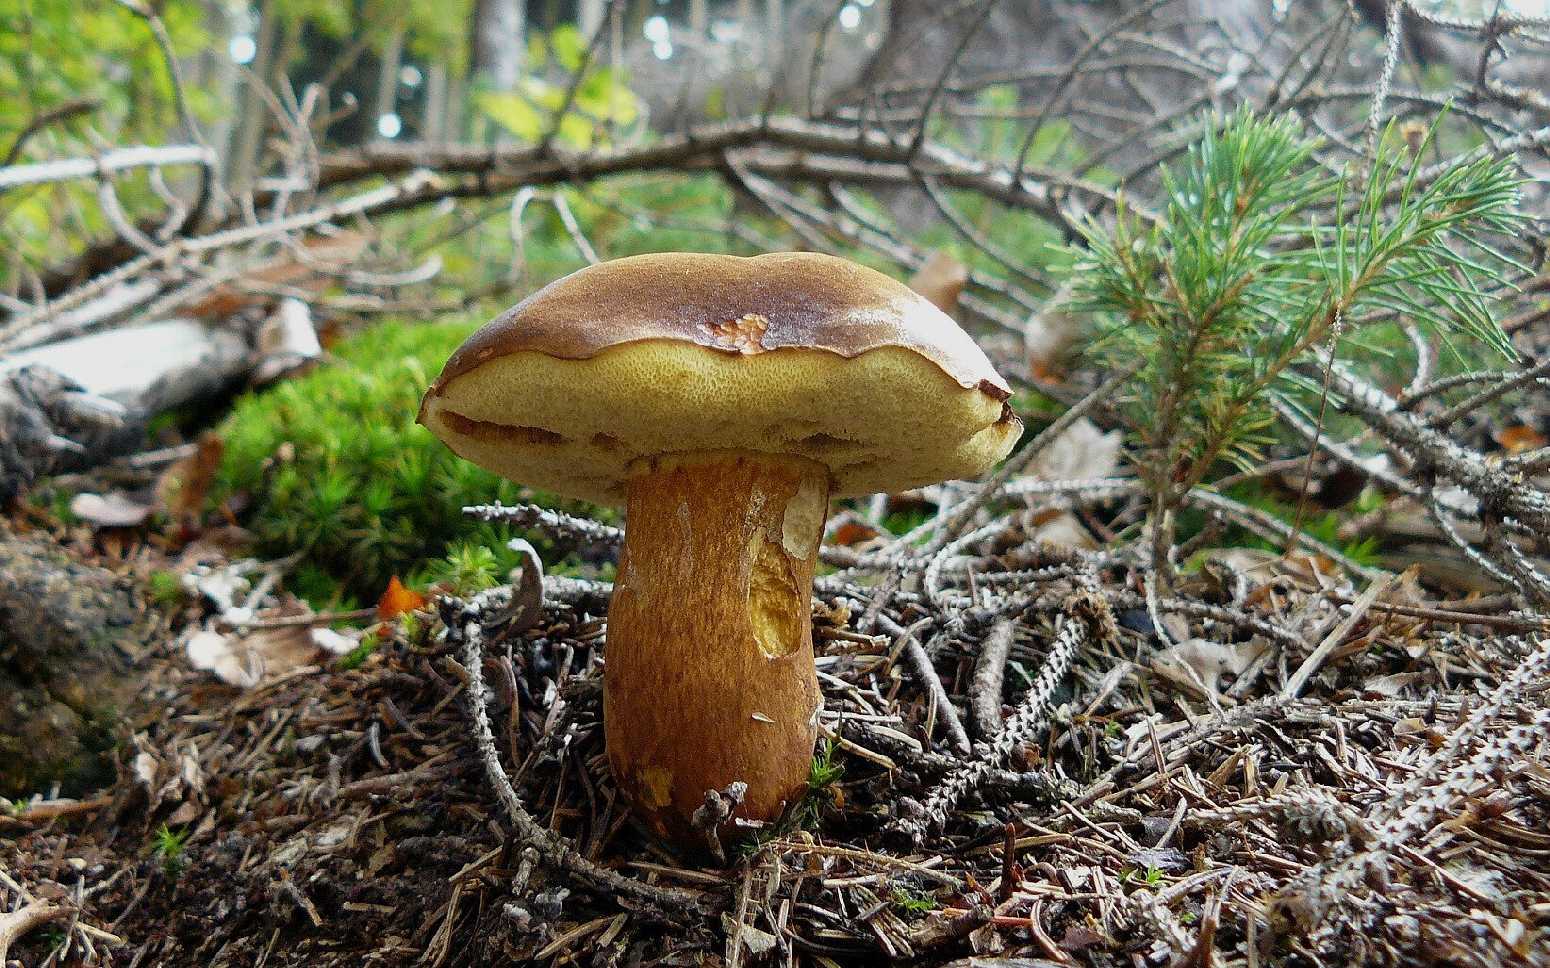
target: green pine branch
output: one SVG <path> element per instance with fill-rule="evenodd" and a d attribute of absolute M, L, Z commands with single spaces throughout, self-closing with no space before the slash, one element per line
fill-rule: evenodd
<path fill-rule="evenodd" d="M 1490 311 L 1488 291 L 1517 266 L 1492 243 L 1517 231 L 1524 219 L 1515 211 L 1520 183 L 1509 160 L 1464 160 L 1423 184 L 1418 177 L 1425 144 L 1414 150 L 1390 135 L 1366 178 L 1354 170 L 1333 178 L 1311 157 L 1318 146 L 1291 117 L 1261 118 L 1245 110 L 1218 124 L 1191 150 L 1181 171 L 1165 170 L 1163 219 L 1143 227 L 1121 208 L 1113 227 L 1090 223 L 1073 262 L 1075 305 L 1096 319 L 1099 353 L 1116 367 L 1144 360 L 1127 404 L 1139 451 L 1138 469 L 1151 494 L 1154 556 L 1165 580 L 1171 573 L 1165 556 L 1172 543 L 1172 517 L 1184 495 L 1224 463 L 1246 469 L 1259 459 L 1272 438 L 1271 390 L 1295 391 L 1294 365 L 1322 347 L 1341 358 L 1360 345 L 1359 328 L 1371 320 L 1399 317 L 1460 347 L 1497 353 L 1511 352 Z"/>

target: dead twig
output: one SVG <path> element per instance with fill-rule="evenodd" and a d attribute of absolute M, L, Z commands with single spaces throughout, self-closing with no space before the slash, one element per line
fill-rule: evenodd
<path fill-rule="evenodd" d="M 1005 668 L 1014 637 L 1015 626 L 1012 621 L 1004 619 L 994 623 L 982 639 L 971 685 L 970 708 L 977 737 L 983 741 L 995 735 L 1001 728 L 1002 693 Z"/>
<path fill-rule="evenodd" d="M 14 911 L 0 915 L 0 965 L 6 964 L 10 947 L 35 928 L 68 915 L 69 909 L 46 901 L 35 900 Z"/>

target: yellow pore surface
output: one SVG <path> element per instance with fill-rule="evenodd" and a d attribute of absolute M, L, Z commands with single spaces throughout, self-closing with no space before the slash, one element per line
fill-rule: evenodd
<path fill-rule="evenodd" d="M 849 359 L 827 351 L 787 348 L 742 355 L 669 340 L 650 340 L 616 346 L 586 360 L 565 360 L 526 350 L 496 358 L 455 379 L 427 403 L 424 422 L 459 455 L 514 481 L 601 504 L 622 505 L 630 462 L 651 457 L 719 450 L 801 455 L 829 467 L 836 496 L 900 490 L 942 480 L 978 477 L 1009 451 L 1022 430 L 1016 419 L 1001 420 L 1002 404 L 977 388 L 965 389 L 932 362 L 905 348 L 883 347 Z"/>

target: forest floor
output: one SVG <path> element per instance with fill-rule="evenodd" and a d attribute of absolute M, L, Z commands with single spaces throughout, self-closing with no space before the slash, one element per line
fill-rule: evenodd
<path fill-rule="evenodd" d="M 614 794 L 599 728 L 606 585 L 550 578 L 540 611 L 513 607 L 499 588 L 466 602 L 417 603 L 380 628 L 377 647 L 342 660 L 308 646 L 246 689 L 190 665 L 186 634 L 209 608 L 186 602 L 137 665 L 145 684 L 121 728 L 117 783 L 84 799 L 33 800 L 0 817 L 0 943 L 13 963 L 190 966 L 853 964 L 1078 965 L 1550 964 L 1550 648 L 1537 621 L 1508 614 L 1488 596 L 1417 607 L 1410 579 L 1376 581 L 1365 594 L 1306 558 L 1226 552 L 1176 590 L 1197 616 L 1160 641 L 1126 569 L 1026 540 L 1015 514 L 960 548 L 974 557 L 967 604 L 923 644 L 914 637 L 940 573 L 857 581 L 866 550 L 830 549 L 852 568 L 818 582 L 814 640 L 824 696 L 823 734 L 806 802 L 716 867 L 672 855 L 636 826 Z M 314 621 L 291 605 L 259 613 L 257 623 L 281 637 Z M 469 684 L 483 682 L 495 742 L 480 750 Z M 482 753 L 498 756 L 521 802 L 503 806 Z M 126 570 L 126 553 L 95 542 L 90 558 Z M 1028 593 L 1007 607 L 998 575 L 1010 576 Z M 558 537 L 585 524 L 554 517 Z"/>

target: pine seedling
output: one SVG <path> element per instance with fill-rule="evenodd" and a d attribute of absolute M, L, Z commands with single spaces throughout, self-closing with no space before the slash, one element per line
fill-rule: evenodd
<path fill-rule="evenodd" d="M 1272 394 L 1291 396 L 1321 388 L 1295 368 L 1327 349 L 1329 361 L 1353 361 L 1367 334 L 1398 317 L 1442 338 L 1460 355 L 1508 351 L 1508 344 L 1490 313 L 1486 294 L 1513 264 L 1490 243 L 1515 231 L 1522 219 L 1515 211 L 1519 183 L 1509 160 L 1467 156 L 1423 180 L 1420 150 L 1408 152 L 1402 139 L 1386 137 L 1371 169 L 1330 176 L 1312 157 L 1319 144 L 1290 117 L 1261 118 L 1246 110 L 1214 125 L 1179 171 L 1163 171 L 1164 213 L 1151 225 L 1123 205 L 1112 228 L 1090 222 L 1073 270 L 1075 307 L 1096 319 L 1099 353 L 1117 368 L 1143 361 L 1126 403 L 1138 450 L 1136 465 L 1149 495 L 1154 566 L 1164 587 L 1171 582 L 1174 517 L 1187 494 L 1223 463 L 1246 469 L 1261 459 L 1273 423 Z"/>

